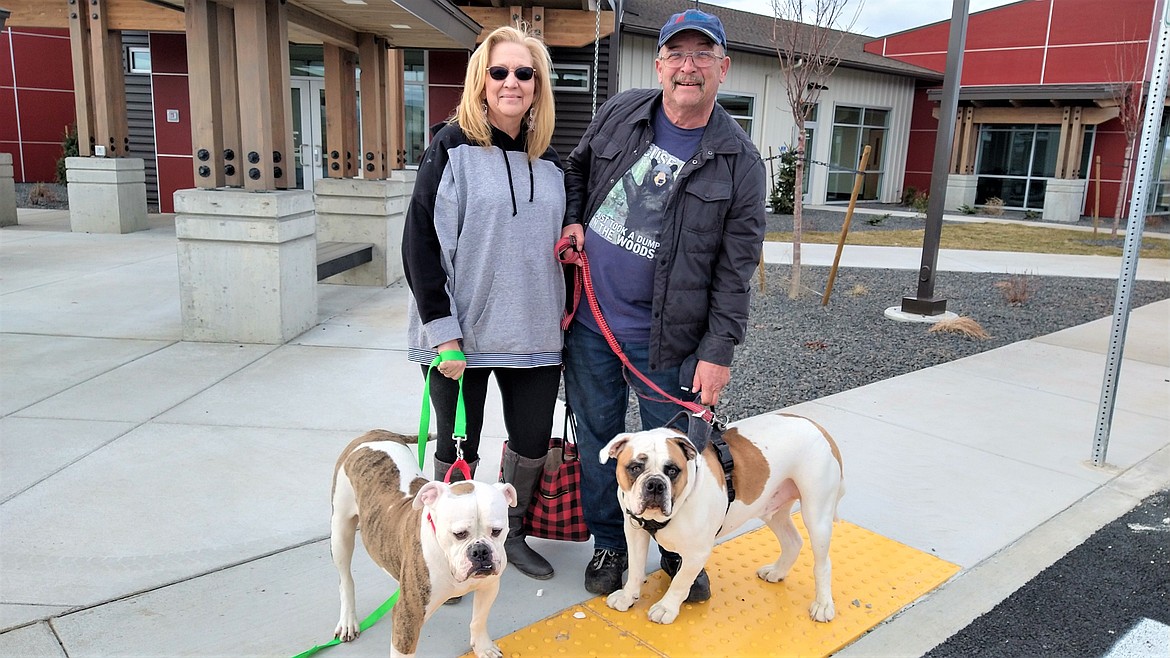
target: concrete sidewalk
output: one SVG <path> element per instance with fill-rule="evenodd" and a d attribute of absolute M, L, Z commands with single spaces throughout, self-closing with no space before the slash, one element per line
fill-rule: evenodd
<path fill-rule="evenodd" d="M 337 619 L 337 583 L 328 548 L 329 488 L 334 460 L 350 439 L 375 426 L 410 433 L 416 428 L 422 391 L 418 368 L 405 360 L 406 294 L 401 283 L 384 289 L 319 284 L 319 324 L 283 346 L 181 342 L 175 234 L 170 216 L 151 216 L 151 230 L 127 235 L 73 234 L 64 211 L 20 211 L 19 224 L 0 233 L 0 656 L 289 656 L 329 639 Z M 839 513 L 848 521 L 963 567 L 959 575 L 840 653 L 844 655 L 917 655 L 961 628 L 1097 529 L 1170 481 L 1170 299 L 1132 312 L 1106 468 L 1089 465 L 1110 324 L 1109 318 L 792 407 L 831 429 L 847 462 L 848 490 Z M 592 545 L 535 542 L 558 570 L 555 579 L 538 583 L 510 569 L 488 624 L 497 638 L 588 598 L 580 579 Z M 943 251 L 939 269 L 1117 278 L 1121 259 Z M 446 606 L 425 626 L 419 656 L 453 656 L 466 652 L 470 605 Z M 371 611 L 392 592 L 392 583 L 358 550 L 354 559 L 359 612 Z M 918 269 L 917 250 L 847 247 L 842 266 Z M 488 401 L 480 480 L 495 474 L 504 430 L 496 396 Z M 352 644 L 328 650 L 331 656 L 385 656 L 390 638 L 387 620 Z M 1170 280 L 1167 261 L 1141 261 L 1139 278 Z M 834 247 L 803 246 L 804 264 L 831 263 Z M 768 244 L 768 262 L 785 262 L 785 245 Z"/>

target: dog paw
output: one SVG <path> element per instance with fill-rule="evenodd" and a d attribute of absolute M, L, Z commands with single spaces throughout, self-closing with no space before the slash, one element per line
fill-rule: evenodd
<path fill-rule="evenodd" d="M 348 615 L 341 618 L 335 630 L 334 637 L 343 642 L 348 642 L 352 641 L 358 637 L 360 632 L 360 627 L 355 615 Z"/>
<path fill-rule="evenodd" d="M 661 601 L 652 605 L 648 613 L 648 618 L 653 622 L 661 624 L 671 624 L 677 617 L 680 610 L 676 607 L 672 608 L 663 604 Z"/>
<path fill-rule="evenodd" d="M 833 601 L 831 600 L 826 602 L 814 601 L 810 607 L 810 615 L 813 620 L 819 622 L 830 622 L 835 616 L 835 607 Z"/>
<path fill-rule="evenodd" d="M 478 658 L 503 658 L 503 651 L 494 643 L 489 641 L 480 645 L 476 645 L 472 647 L 474 655 Z"/>
<path fill-rule="evenodd" d="M 627 594 L 624 589 L 619 589 L 608 596 L 606 600 L 606 605 L 611 608 L 623 612 L 628 610 L 640 597 L 640 595 L 634 594 Z"/>
<path fill-rule="evenodd" d="M 786 576 L 788 572 L 779 570 L 772 563 L 761 567 L 757 571 L 757 576 L 769 583 L 775 583 L 783 580 Z"/>

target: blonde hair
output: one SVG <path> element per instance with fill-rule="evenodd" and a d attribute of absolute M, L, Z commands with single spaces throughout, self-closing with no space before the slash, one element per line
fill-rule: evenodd
<path fill-rule="evenodd" d="M 486 84 L 488 60 L 493 47 L 500 43 L 517 43 L 526 47 L 530 53 L 533 61 L 535 87 L 533 98 L 530 130 L 527 136 L 527 154 L 530 160 L 538 159 L 550 145 L 555 125 L 554 102 L 551 86 L 551 58 L 544 43 L 526 32 L 511 26 L 502 26 L 492 31 L 471 55 L 468 64 L 462 96 L 453 118 L 472 142 L 482 146 L 491 146 L 491 128 L 484 111 L 484 95 Z"/>

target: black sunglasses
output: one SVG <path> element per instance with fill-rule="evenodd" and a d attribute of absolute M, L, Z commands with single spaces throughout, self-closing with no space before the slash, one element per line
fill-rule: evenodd
<path fill-rule="evenodd" d="M 502 66 L 491 66 L 487 70 L 491 78 L 497 81 L 502 81 L 506 80 L 510 72 L 513 73 L 518 81 L 527 81 L 532 79 L 535 73 L 534 68 L 525 66 L 517 67 L 514 71 Z"/>

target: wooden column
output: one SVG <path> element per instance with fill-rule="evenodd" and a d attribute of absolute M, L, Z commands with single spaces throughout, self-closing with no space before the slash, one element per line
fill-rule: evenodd
<path fill-rule="evenodd" d="M 1054 176 L 1055 178 L 1060 179 L 1065 178 L 1066 159 L 1068 150 L 1068 144 L 1070 137 L 1071 109 L 1067 107 L 1063 109 L 1057 148 L 1057 153 Z"/>
<path fill-rule="evenodd" d="M 268 30 L 266 0 L 236 0 L 234 18 L 236 37 L 236 58 L 239 65 L 238 76 L 242 160 L 240 164 L 244 187 L 247 191 L 274 190 L 274 175 L 272 169 L 272 154 L 274 149 L 272 117 L 273 103 L 268 49 L 271 45 Z"/>
<path fill-rule="evenodd" d="M 387 93 L 387 155 L 389 169 L 404 169 L 406 164 L 405 133 L 404 55 L 402 50 L 391 49 L 387 51 L 386 63 L 387 75 L 386 89 Z"/>
<path fill-rule="evenodd" d="M 83 157 L 91 156 L 94 139 L 93 127 L 92 84 L 92 68 L 90 64 L 89 17 L 81 12 L 85 9 L 84 5 L 79 7 L 75 5 L 70 7 L 68 12 L 73 71 L 75 108 L 79 155 Z"/>
<path fill-rule="evenodd" d="M 90 4 L 82 6 L 88 13 L 89 26 L 90 62 L 93 73 L 92 91 L 95 146 L 105 145 L 106 155 L 112 157 L 125 155 L 128 147 L 128 129 L 126 117 L 126 104 L 120 32 L 109 31 L 106 12 L 107 0 L 90 0 Z"/>
<path fill-rule="evenodd" d="M 194 178 L 196 187 L 210 189 L 224 186 L 225 182 L 222 154 L 224 148 L 222 124 L 220 112 L 224 105 L 221 95 L 221 68 L 218 60 L 220 52 L 217 36 L 219 27 L 218 5 L 208 0 L 188 0 L 185 7 L 185 21 L 191 120 Z"/>
<path fill-rule="evenodd" d="M 292 189 L 296 187 L 295 158 L 293 152 L 290 67 L 288 45 L 288 22 L 284 0 L 266 0 L 269 68 L 269 86 L 272 103 L 271 112 L 273 178 L 276 189 Z M 312 166 L 320 166 L 315 161 Z M 319 102 L 314 98 L 311 102 Z"/>
<path fill-rule="evenodd" d="M 974 170 L 977 147 L 978 134 L 975 129 L 974 116 L 974 108 L 969 107 L 962 113 L 963 119 L 962 127 L 963 135 L 963 144 L 961 152 L 961 158 L 959 166 L 959 173 L 970 175 L 975 173 Z"/>
<path fill-rule="evenodd" d="M 538 39 L 544 41 L 545 29 L 545 8 L 541 6 L 533 6 L 531 10 L 530 33 Z"/>
<path fill-rule="evenodd" d="M 1073 107 L 1070 123 L 1070 138 L 1065 170 L 1065 178 L 1072 179 L 1087 178 L 1082 173 L 1080 169 L 1084 138 L 1084 125 L 1082 121 L 1082 107 Z"/>
<path fill-rule="evenodd" d="M 324 47 L 325 110 L 326 116 L 327 173 L 330 178 L 355 177 L 357 173 L 355 158 L 358 152 L 357 139 L 357 98 L 355 77 L 356 61 L 354 54 L 338 46 L 326 43 Z"/>
<path fill-rule="evenodd" d="M 385 178 L 383 162 L 385 151 L 385 97 L 381 79 L 384 68 L 383 62 L 385 55 L 381 42 L 371 33 L 360 33 L 359 38 L 359 54 L 361 65 L 361 124 L 362 128 L 361 163 L 362 176 L 367 179 L 378 180 Z"/>
<path fill-rule="evenodd" d="M 224 174 L 224 184 L 231 187 L 241 187 L 243 183 L 243 164 L 240 130 L 239 93 L 237 69 L 235 31 L 233 10 L 226 6 L 219 6 L 217 13 L 217 37 L 219 70 L 220 110 L 222 141 L 222 159 Z"/>

